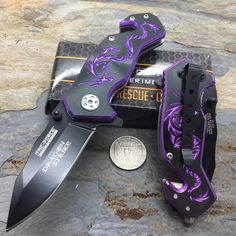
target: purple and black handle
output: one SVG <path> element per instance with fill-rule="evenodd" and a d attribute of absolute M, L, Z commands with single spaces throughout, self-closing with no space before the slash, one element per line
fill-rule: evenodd
<path fill-rule="evenodd" d="M 199 216 L 204 212 L 215 202 L 216 198 L 215 191 L 210 181 L 214 172 L 215 162 L 215 146 L 217 133 L 215 117 L 215 111 L 217 99 L 215 84 L 215 80 L 211 72 L 207 71 L 203 71 L 201 67 L 193 64 L 185 58 L 183 58 L 164 71 L 164 78 L 163 99 L 159 114 L 158 139 L 160 156 L 163 160 L 172 170 L 178 178 L 178 181 L 163 180 L 163 185 L 165 196 L 168 202 L 184 217 L 187 224 L 191 224 L 195 218 Z"/>
<path fill-rule="evenodd" d="M 156 47 L 162 43 L 165 36 L 165 30 L 158 17 L 150 13 L 138 14 L 130 16 L 120 22 L 120 33 L 111 35 L 105 38 L 92 53 L 85 63 L 73 87 L 62 99 L 68 113 L 74 121 L 80 121 L 110 122 L 116 117 L 116 113 L 111 106 L 110 101 L 116 90 L 125 85 L 134 69 L 136 63 L 141 54 L 151 49 Z"/>

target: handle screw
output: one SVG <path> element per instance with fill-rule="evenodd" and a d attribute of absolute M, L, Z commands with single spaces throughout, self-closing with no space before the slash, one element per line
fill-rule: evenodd
<path fill-rule="evenodd" d="M 186 206 L 185 209 L 186 211 L 190 211 L 190 207 L 188 206 Z"/>
<path fill-rule="evenodd" d="M 182 78 L 186 75 L 185 71 L 183 69 L 178 72 L 178 76 Z"/>
<path fill-rule="evenodd" d="M 173 158 L 173 154 L 171 153 L 167 153 L 167 159 L 171 161 Z"/>
<path fill-rule="evenodd" d="M 109 35 L 109 41 L 114 41 L 115 39 L 115 37 L 111 35 L 110 37 Z"/>
<path fill-rule="evenodd" d="M 130 16 L 130 20 L 134 21 L 135 19 L 135 17 L 134 16 Z"/>
<path fill-rule="evenodd" d="M 173 198 L 176 199 L 178 199 L 178 195 L 175 193 L 174 195 L 173 193 Z"/>
<path fill-rule="evenodd" d="M 61 112 L 58 111 L 58 110 L 54 110 L 56 111 L 53 111 L 52 116 L 55 121 L 58 121 L 62 119 L 62 115 Z"/>

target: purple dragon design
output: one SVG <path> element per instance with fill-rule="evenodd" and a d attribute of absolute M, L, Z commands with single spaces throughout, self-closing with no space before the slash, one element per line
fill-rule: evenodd
<path fill-rule="evenodd" d="M 202 202 L 208 199 L 208 190 L 204 193 L 202 195 L 202 193 L 196 197 L 193 197 L 193 191 L 194 191 L 200 187 L 202 182 L 200 177 L 195 173 L 189 169 L 186 165 L 183 165 L 183 167 L 188 175 L 194 178 L 195 180 L 195 182 L 193 186 L 189 189 L 188 190 L 189 195 L 191 200 L 197 201 L 198 202 Z"/>
<path fill-rule="evenodd" d="M 126 55 L 120 56 L 116 55 L 119 53 L 119 49 L 113 46 L 110 46 L 102 50 L 101 53 L 88 62 L 88 68 L 89 72 L 87 73 L 94 79 L 92 80 L 86 81 L 79 83 L 81 84 L 88 83 L 89 87 L 93 87 L 101 85 L 104 83 L 113 81 L 115 79 L 113 76 L 109 76 L 109 69 L 112 64 L 110 63 L 112 62 L 116 63 L 125 62 L 129 60 L 132 56 L 134 52 L 134 48 L 132 42 L 134 40 L 142 40 L 147 38 L 148 36 L 148 31 L 144 28 L 146 27 L 150 27 L 155 34 L 158 29 L 158 28 L 155 24 L 151 24 L 147 22 L 145 22 L 139 26 L 142 32 L 142 35 L 131 35 L 126 38 L 125 42 L 125 46 L 127 50 Z"/>
<path fill-rule="evenodd" d="M 182 121 L 183 119 L 181 115 L 183 107 L 183 105 L 179 103 L 173 103 L 172 105 L 171 103 L 171 108 L 167 110 L 167 114 L 165 118 L 165 122 L 168 118 L 168 130 L 171 135 L 170 138 L 172 145 L 173 143 L 174 148 L 178 149 L 181 147 L 182 127 Z M 193 159 L 195 160 L 199 156 L 200 150 L 200 144 L 201 140 L 195 135 L 193 135 Z M 196 115 L 198 114 L 196 113 L 195 113 Z"/>
<path fill-rule="evenodd" d="M 183 109 L 183 103 L 172 103 L 166 113 L 166 115 L 164 121 L 168 120 L 168 131 L 170 134 L 170 140 L 173 145 L 174 148 L 178 149 L 181 147 L 182 137 L 182 125 L 183 119 L 182 115 Z M 197 197 L 193 197 L 193 192 L 200 187 L 202 182 L 200 177 L 195 173 L 188 168 L 185 164 L 183 164 L 183 168 L 188 175 L 192 177 L 195 181 L 193 185 L 188 190 L 189 195 L 190 199 L 198 202 L 202 202 L 208 199 L 208 191 L 207 191 L 203 194 L 198 195 Z M 195 135 L 193 135 L 193 158 L 195 161 L 198 157 L 200 153 L 200 148 L 201 140 Z M 183 101 L 184 93 L 180 94 L 180 95 L 175 92 L 174 91 L 174 96 L 175 96 L 182 101 Z M 195 110 L 195 115 L 197 115 L 197 113 Z"/>

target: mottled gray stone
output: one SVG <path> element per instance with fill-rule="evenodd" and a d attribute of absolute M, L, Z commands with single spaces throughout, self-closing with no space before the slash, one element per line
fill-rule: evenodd
<path fill-rule="evenodd" d="M 25 112 L 17 111 L 11 111 L 1 114 L 0 125 L 0 130 L 5 131 L 0 133 L 0 141 L 2 145 L 0 155 L 0 167 L 8 158 L 13 157 L 17 161 L 19 161 L 26 158 L 28 153 L 37 137 L 39 136 L 42 131 L 46 126 L 48 118 L 44 113 L 44 109 L 45 103 L 47 96 L 47 92 L 45 92 L 39 100 L 37 108 L 24 111 Z M 19 167 L 21 167 L 23 163 L 19 162 Z M 1 170 L 0 175 L 5 175 Z M 14 166 L 17 168 L 17 165 Z"/>
<path fill-rule="evenodd" d="M 0 204 L 0 222 L 6 224 L 8 211 L 9 210 L 10 202 L 11 197 L 13 188 L 12 188 L 16 178 L 16 176 L 7 176 L 5 177 L 1 177 L 0 180 L 1 191 Z M 8 187 L 11 186 L 11 188 Z"/>
<path fill-rule="evenodd" d="M 218 109 L 217 111 L 217 115 L 216 119 L 218 123 L 224 125 L 228 125 L 229 127 L 229 128 L 234 124 L 235 126 L 236 122 L 236 110 L 222 109 Z M 232 133 L 235 135 L 235 134 L 233 131 Z"/>
<path fill-rule="evenodd" d="M 235 158 L 236 148 L 236 106 L 234 96 L 236 72 L 236 52 L 235 48 L 236 30 L 235 0 L 219 1 L 181 1 L 177 0 L 147 1 L 105 1 L 76 1 L 70 0 L 46 1 L 11 1 L 3 0 L 1 4 L 0 25 L 1 52 L 0 57 L 0 68 L 2 76 L 0 82 L 0 131 L 0 236 L 13 236 L 50 235 L 54 236 L 121 235 L 177 235 L 236 235 L 236 162 Z M 6 235 L 5 228 L 11 194 L 16 176 L 23 167 L 34 141 L 46 126 L 48 119 L 44 114 L 44 105 L 47 95 L 45 91 L 48 86 L 56 48 L 59 41 L 63 39 L 76 42 L 92 42 L 97 43 L 109 33 L 118 32 L 118 22 L 130 14 L 143 11 L 157 13 L 167 30 L 166 43 L 159 49 L 207 53 L 212 55 L 213 70 L 216 75 L 219 102 L 217 111 L 218 135 L 216 154 L 216 169 L 213 181 L 218 197 L 218 201 L 189 228 L 183 226 L 181 217 L 164 201 L 160 178 L 175 178 L 157 157 L 156 138 L 156 130 L 119 129 L 100 128 L 91 140 L 79 160 L 69 174 L 66 180 L 52 198 L 26 221 Z M 109 146 L 120 135 L 132 135 L 142 140 L 148 149 L 148 158 L 143 166 L 137 170 L 128 172 L 116 168 L 109 159 Z M 37 106 L 36 102 L 40 95 Z"/>

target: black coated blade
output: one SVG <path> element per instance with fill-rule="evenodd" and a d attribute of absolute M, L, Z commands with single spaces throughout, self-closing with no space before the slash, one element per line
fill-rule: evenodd
<path fill-rule="evenodd" d="M 38 208 L 55 192 L 62 182 L 83 150 L 93 133 L 95 129 L 90 129 L 78 126 L 72 123 L 68 122 L 68 117 L 63 116 L 63 118 L 59 121 L 52 120 L 44 131 L 35 143 L 32 149 L 26 165 L 16 180 L 13 192 L 7 225 L 7 229 L 8 231 L 14 227 L 27 217 Z M 64 109 L 60 103 L 58 108 Z"/>

